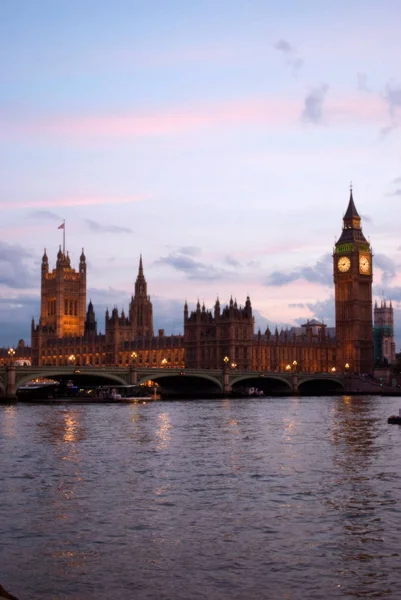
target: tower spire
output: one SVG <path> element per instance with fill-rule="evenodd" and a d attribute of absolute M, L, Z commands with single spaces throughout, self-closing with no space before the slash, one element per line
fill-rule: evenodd
<path fill-rule="evenodd" d="M 343 230 L 339 240 L 338 240 L 336 244 L 341 243 L 351 243 L 360 242 L 367 243 L 362 231 L 361 224 L 361 219 L 354 202 L 352 183 L 350 189 L 350 195 L 347 209 L 343 217 Z"/>
<path fill-rule="evenodd" d="M 129 312 L 129 317 L 131 324 L 133 336 L 153 336 L 153 310 L 150 298 L 147 294 L 147 283 L 144 274 L 143 267 L 142 254 L 140 254 L 138 273 L 135 284 L 135 293 L 131 300 Z"/>
<path fill-rule="evenodd" d="M 359 219 L 360 222 L 360 217 L 355 206 L 354 200 L 353 197 L 353 191 L 352 184 L 351 182 L 350 189 L 350 194 L 349 203 L 346 212 L 344 216 L 344 220 L 348 219 L 352 220 L 355 219 Z"/>

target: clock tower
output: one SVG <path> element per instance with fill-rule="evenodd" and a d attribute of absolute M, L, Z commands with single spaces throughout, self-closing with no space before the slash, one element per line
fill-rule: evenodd
<path fill-rule="evenodd" d="M 337 352 L 337 369 L 342 372 L 359 373 L 372 373 L 374 364 L 372 309 L 372 251 L 369 243 L 364 236 L 361 227 L 361 219 L 356 209 L 351 188 L 348 207 L 343 218 L 343 228 L 341 236 L 335 245 L 333 257 L 334 278 Z"/>

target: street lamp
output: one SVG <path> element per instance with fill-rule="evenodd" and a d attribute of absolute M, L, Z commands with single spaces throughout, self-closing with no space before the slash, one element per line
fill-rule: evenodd
<path fill-rule="evenodd" d="M 296 371 L 297 367 L 298 364 L 296 360 L 295 359 L 292 363 L 292 368 L 293 366 L 294 371 Z"/>
<path fill-rule="evenodd" d="M 11 347 L 8 351 L 8 355 L 10 358 L 10 365 L 14 364 L 13 363 L 13 358 L 15 354 L 15 350 L 12 348 Z"/>
<path fill-rule="evenodd" d="M 232 369 L 236 369 L 237 365 L 237 363 L 233 362 L 232 364 L 231 362 L 231 367 Z"/>
<path fill-rule="evenodd" d="M 72 354 L 70 355 L 68 361 L 69 359 L 70 364 L 75 365 L 75 362 L 76 358 L 74 354 Z"/>
<path fill-rule="evenodd" d="M 163 368 L 167 365 L 167 361 L 168 362 L 166 358 L 164 358 L 161 360 L 161 364 Z"/>
<path fill-rule="evenodd" d="M 227 365 L 228 364 L 230 359 L 229 358 L 228 356 L 224 356 L 223 360 L 225 364 L 226 367 Z"/>
<path fill-rule="evenodd" d="M 134 362 L 135 365 L 137 357 L 138 356 L 136 352 L 134 352 L 136 351 L 132 352 L 130 356 L 131 356 L 131 361 Z"/>
<path fill-rule="evenodd" d="M 289 364 L 288 363 L 285 367 L 285 369 L 286 371 L 290 371 L 291 369 L 291 365 Z"/>
<path fill-rule="evenodd" d="M 336 367 L 333 366 L 331 369 L 331 372 L 334 373 L 336 372 Z"/>

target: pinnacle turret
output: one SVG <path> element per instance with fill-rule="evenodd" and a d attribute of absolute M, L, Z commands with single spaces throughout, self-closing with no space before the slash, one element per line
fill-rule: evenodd
<path fill-rule="evenodd" d="M 355 206 L 355 204 L 353 198 L 353 192 L 352 187 L 351 185 L 350 192 L 350 197 L 348 206 L 346 212 L 344 216 L 344 220 L 355 219 L 359 219 L 360 221 L 360 217 Z"/>
<path fill-rule="evenodd" d="M 361 242 L 366 243 L 367 241 L 362 232 L 361 225 L 361 219 L 355 205 L 353 197 L 353 191 L 351 186 L 348 206 L 343 218 L 343 231 L 337 243 L 338 244 Z"/>

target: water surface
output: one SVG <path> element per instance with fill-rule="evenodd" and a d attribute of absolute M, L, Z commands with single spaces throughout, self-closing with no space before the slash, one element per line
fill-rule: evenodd
<path fill-rule="evenodd" d="M 109 598 L 148 600 L 213 600 L 370 598 L 401 597 L 400 565 L 401 495 L 401 427 L 387 425 L 387 416 L 398 411 L 401 398 L 359 397 L 323 397 L 163 402 L 129 405 L 18 405 L 0 407 L 0 582 L 22 600 L 105 600 Z"/>

